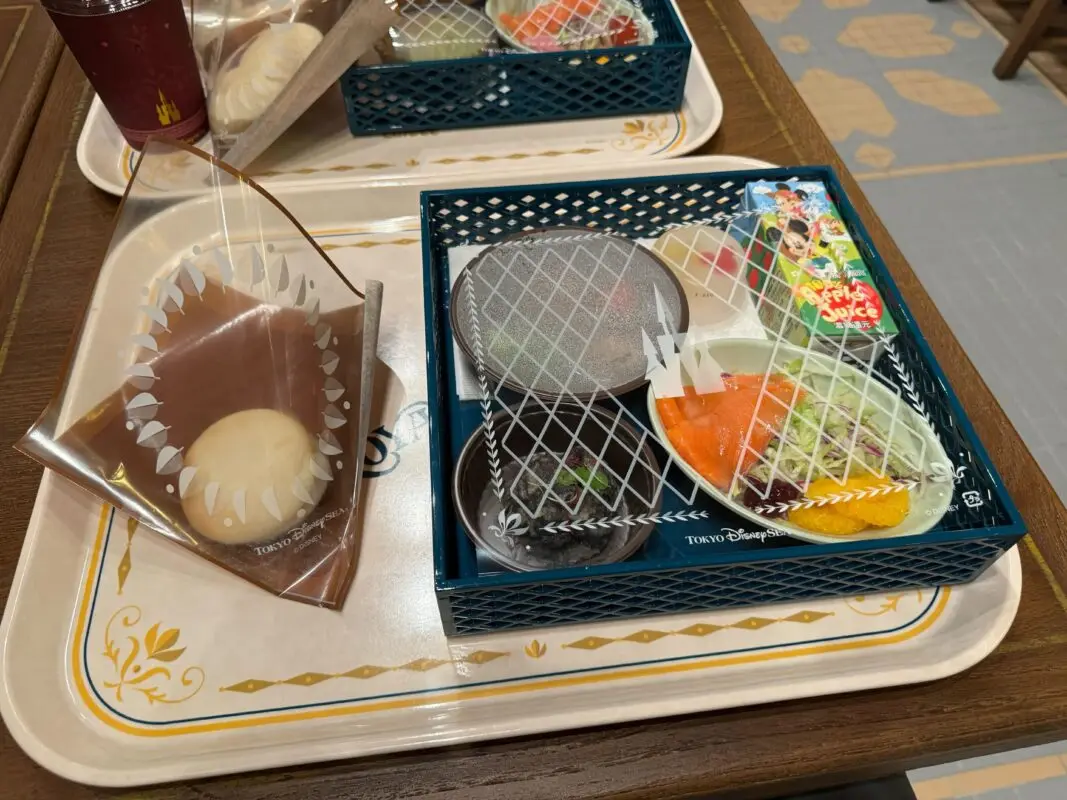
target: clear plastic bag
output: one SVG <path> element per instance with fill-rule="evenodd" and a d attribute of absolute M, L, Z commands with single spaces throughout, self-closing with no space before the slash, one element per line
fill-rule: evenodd
<path fill-rule="evenodd" d="M 248 128 L 271 104 L 347 8 L 350 0 L 208 0 L 193 5 L 191 16 L 194 43 L 201 61 L 208 98 L 208 109 L 212 134 L 217 152 L 224 153 L 239 134 Z"/>
<path fill-rule="evenodd" d="M 109 250 L 75 344 L 75 355 L 52 403 L 18 445 L 19 449 L 181 545 L 277 595 L 331 608 L 340 607 L 356 570 L 360 479 L 372 395 L 381 289 L 374 281 L 359 292 L 282 206 L 245 177 L 192 147 L 153 140 L 147 146 L 123 201 Z M 182 202 L 169 202 L 142 183 L 144 163 L 165 163 L 180 153 L 207 162 L 213 190 Z"/>

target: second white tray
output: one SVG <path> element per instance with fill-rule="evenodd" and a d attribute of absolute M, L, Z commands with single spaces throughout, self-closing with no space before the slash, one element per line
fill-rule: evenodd
<path fill-rule="evenodd" d="M 538 168 L 549 170 L 670 158 L 690 153 L 709 139 L 721 124 L 723 109 L 721 96 L 695 44 L 692 49 L 682 110 L 674 113 L 357 138 L 349 132 L 340 91 L 331 90 L 254 165 L 250 175 L 272 188 L 355 179 L 371 182 L 419 181 L 430 175 L 473 173 L 489 169 L 495 174 Z M 77 145 L 77 162 L 85 177 L 102 190 L 117 195 L 123 194 L 139 154 L 127 145 L 97 96 L 93 101 Z M 151 186 L 163 191 L 176 184 L 188 186 L 188 174 L 199 166 L 181 153 L 154 167 Z"/>

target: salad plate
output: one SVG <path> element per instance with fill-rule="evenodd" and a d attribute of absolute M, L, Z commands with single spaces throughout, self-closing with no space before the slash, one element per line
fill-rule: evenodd
<path fill-rule="evenodd" d="M 731 376 L 757 378 L 767 407 L 786 410 L 788 419 L 756 457 L 746 474 L 733 474 L 734 464 L 725 465 L 732 477 L 726 488 L 707 479 L 676 448 L 662 418 L 656 384 L 648 390 L 648 414 L 659 440 L 685 474 L 704 491 L 745 519 L 760 525 L 770 524 L 798 539 L 815 543 L 841 542 L 842 536 L 817 533 L 790 522 L 785 515 L 768 519 L 773 502 L 783 494 L 772 491 L 768 499 L 761 490 L 778 481 L 790 499 L 800 496 L 813 481 L 829 481 L 829 490 L 821 500 L 825 506 L 847 491 L 847 477 L 876 479 L 889 474 L 891 481 L 873 484 L 864 497 L 883 498 L 902 492 L 909 496 L 909 511 L 903 521 L 889 527 L 873 527 L 848 535 L 851 540 L 913 536 L 934 528 L 948 511 L 953 493 L 951 483 L 934 480 L 949 470 L 949 460 L 933 428 L 875 375 L 828 356 L 772 340 L 724 339 L 697 344 L 700 359 L 711 359 L 711 396 L 730 388 L 713 374 L 717 373 L 728 382 Z M 761 420 L 746 418 L 732 432 L 751 446 L 753 428 Z M 775 380 L 784 377 L 787 391 L 774 394 Z M 819 508 L 820 498 L 814 498 L 811 507 Z"/>

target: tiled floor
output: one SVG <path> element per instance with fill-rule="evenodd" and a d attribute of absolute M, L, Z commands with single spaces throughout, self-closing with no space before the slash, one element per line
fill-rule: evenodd
<path fill-rule="evenodd" d="M 1067 316 L 1067 226 L 1062 222 L 1067 190 L 1067 98 L 1028 65 L 1013 82 L 997 82 L 990 71 L 1004 45 L 1003 39 L 962 0 L 742 0 L 867 195 L 1062 498 L 1067 499 Z M 1063 743 L 922 770 L 911 776 L 919 799 L 1046 800 L 1067 798 L 1067 744 Z"/>
<path fill-rule="evenodd" d="M 1003 753 L 994 756 L 951 763 L 915 771 L 909 775 L 918 800 L 1051 800 L 1063 800 L 1067 795 L 1067 742 L 1058 742 L 1048 745 Z"/>

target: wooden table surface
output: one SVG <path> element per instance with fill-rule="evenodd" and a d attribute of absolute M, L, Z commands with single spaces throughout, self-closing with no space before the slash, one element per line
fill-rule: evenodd
<path fill-rule="evenodd" d="M 46 13 L 37 3 L 24 0 L 0 0 L 0 117 L 0 212 L 4 208 L 47 89 L 59 58 L 62 46 Z"/>
<path fill-rule="evenodd" d="M 781 164 L 828 163 L 834 165 L 1030 526 L 1032 536 L 1021 545 L 1025 586 L 1018 618 L 1003 645 L 988 658 L 964 674 L 932 684 L 595 729 L 481 745 L 362 760 L 123 793 L 73 786 L 35 766 L 0 730 L 0 796 L 18 798 L 77 800 L 127 795 L 152 800 L 192 799 L 275 800 L 422 798 L 441 800 L 523 800 L 530 798 L 699 798 L 716 791 L 741 790 L 744 796 L 761 797 L 884 774 L 933 763 L 1067 737 L 1067 596 L 1060 587 L 1067 570 L 1062 532 L 1067 530 L 1067 514 L 1035 463 L 736 0 L 680 0 L 688 22 L 722 93 L 726 111 L 723 126 L 703 152 L 750 155 Z M 116 202 L 88 185 L 77 169 L 72 149 L 91 95 L 72 57 L 63 53 L 0 228 L 0 330 L 0 508 L 0 603 L 7 597 L 41 472 L 9 447 L 48 400 L 71 334 L 106 245 Z"/>

